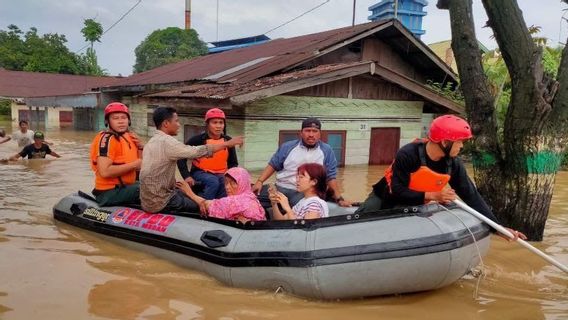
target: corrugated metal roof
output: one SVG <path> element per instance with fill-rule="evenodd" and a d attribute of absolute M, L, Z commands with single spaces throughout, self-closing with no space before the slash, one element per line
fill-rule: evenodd
<path fill-rule="evenodd" d="M 237 105 L 270 96 L 298 90 L 297 84 L 305 83 L 306 81 L 324 83 L 336 80 L 340 78 L 367 73 L 381 77 L 385 80 L 406 89 L 432 103 L 457 113 L 463 113 L 465 108 L 457 103 L 440 95 L 423 84 L 415 80 L 369 61 L 321 65 L 309 69 L 289 72 L 258 79 L 245 83 L 237 82 L 221 84 L 211 83 L 201 83 L 190 85 L 167 91 L 145 95 L 142 97 L 154 99 L 191 99 L 195 101 L 202 99 L 219 100 L 231 99 L 232 103 Z M 331 77 L 332 72 L 336 75 Z M 326 77 L 318 77 L 322 75 Z"/>
<path fill-rule="evenodd" d="M 320 65 L 311 69 L 297 71 L 280 74 L 275 76 L 265 77 L 252 81 L 244 83 L 240 82 L 236 82 L 223 84 L 207 83 L 203 83 L 186 86 L 173 90 L 146 95 L 143 97 L 158 98 L 197 98 L 220 99 L 224 99 L 280 85 L 290 82 L 313 77 L 335 71 L 354 67 L 362 65 L 369 65 L 373 62 L 368 61 L 366 62 L 358 62 L 324 65 Z"/>
<path fill-rule="evenodd" d="M 426 74 L 430 75 L 431 79 L 440 82 L 448 80 L 457 82 L 457 77 L 445 63 L 434 54 L 426 45 L 416 38 L 396 20 L 383 20 L 322 32 L 286 39 L 277 39 L 258 45 L 200 57 L 156 68 L 121 80 L 109 87 L 113 89 L 149 85 L 186 84 L 205 79 L 218 83 L 237 82 L 245 83 L 281 72 L 309 61 L 319 56 L 338 49 L 356 41 L 376 34 L 387 43 L 405 59 Z"/>
<path fill-rule="evenodd" d="M 247 82 L 270 74 L 316 56 L 323 49 L 342 42 L 359 34 L 386 24 L 393 23 L 389 20 L 373 22 L 317 33 L 286 39 L 277 39 L 258 45 L 200 57 L 163 66 L 144 72 L 135 74 L 116 83 L 113 87 L 135 86 L 157 84 L 166 84 L 193 81 L 206 78 L 258 59 L 273 57 L 266 60 L 225 75 L 217 80 L 221 82 L 230 81 Z"/>
<path fill-rule="evenodd" d="M 19 98 L 54 96 L 76 95 L 91 91 L 92 88 L 111 85 L 122 78 L 112 77 L 100 77 L 47 73 L 16 71 L 5 70 L 0 68 L 0 96 L 6 97 Z"/>

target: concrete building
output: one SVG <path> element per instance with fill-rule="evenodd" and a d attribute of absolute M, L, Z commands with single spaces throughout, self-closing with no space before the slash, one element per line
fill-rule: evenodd
<path fill-rule="evenodd" d="M 11 118 L 14 126 L 21 120 L 26 120 L 30 122 L 33 128 L 48 128 L 73 127 L 77 129 L 95 129 L 99 121 L 92 111 L 103 99 L 99 93 L 91 91 L 91 88 L 110 84 L 119 78 L 113 77 L 102 77 L 71 75 L 33 72 L 15 71 L 0 69 L 0 98 L 10 99 L 12 103 L 11 110 Z"/>

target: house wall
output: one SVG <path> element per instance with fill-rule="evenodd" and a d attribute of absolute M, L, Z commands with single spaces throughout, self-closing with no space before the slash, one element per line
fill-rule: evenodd
<path fill-rule="evenodd" d="M 423 101 L 413 101 L 372 100 L 314 97 L 278 96 L 255 102 L 249 105 L 226 110 L 227 118 L 227 133 L 232 136 L 244 135 L 245 139 L 244 146 L 236 149 L 240 165 L 252 170 L 264 168 L 271 157 L 278 147 L 279 134 L 280 130 L 300 130 L 302 120 L 309 116 L 321 118 L 323 130 L 346 130 L 345 165 L 368 164 L 369 158 L 371 128 L 386 127 L 401 128 L 400 146 L 404 145 L 421 136 Z M 134 131 L 141 135 L 152 136 L 156 129 L 152 126 L 148 126 L 148 113 L 152 109 L 145 103 L 130 103 L 130 108 Z M 176 138 L 180 141 L 184 141 L 183 131 L 184 125 L 204 126 L 203 115 L 199 112 L 185 113 L 179 112 L 181 128 Z"/>
<path fill-rule="evenodd" d="M 404 75 L 419 82 L 424 83 L 426 82 L 426 76 L 420 72 L 411 64 L 405 60 L 387 44 L 379 39 L 375 38 L 368 38 L 363 41 L 362 56 L 362 61 L 375 61 L 380 65 L 388 68 L 394 71 Z"/>
<path fill-rule="evenodd" d="M 244 125 L 245 143 L 239 160 L 247 169 L 259 169 L 264 167 L 277 148 L 280 130 L 299 130 L 303 119 L 309 116 L 314 116 L 320 118 L 322 122 L 322 130 L 346 130 L 346 136 L 345 165 L 368 164 L 371 128 L 382 127 L 395 127 L 401 129 L 401 146 L 420 136 L 422 125 L 422 113 L 423 101 L 393 101 L 332 98 L 279 96 L 259 101 L 245 107 L 244 112 L 245 121 Z"/>
<path fill-rule="evenodd" d="M 326 97 L 345 98 L 349 98 L 349 88 L 351 80 L 351 97 L 357 99 L 388 100 L 396 100 L 419 101 L 423 99 L 402 88 L 378 77 L 364 76 L 359 76 L 348 79 L 343 79 L 303 89 L 288 93 L 287 95 L 296 96 Z"/>
<path fill-rule="evenodd" d="M 73 109 L 69 107 L 31 107 L 31 110 L 28 105 L 22 104 L 17 104 L 16 102 L 12 102 L 11 107 L 11 117 L 13 126 L 17 127 L 20 120 L 19 115 L 20 110 L 30 111 L 30 109 L 32 113 L 39 111 L 40 112 L 44 112 L 44 119 L 41 121 L 36 121 L 35 116 L 32 116 L 30 123 L 30 127 L 32 130 L 41 129 L 56 129 L 61 127 L 60 124 L 59 111 L 73 111 Z"/>

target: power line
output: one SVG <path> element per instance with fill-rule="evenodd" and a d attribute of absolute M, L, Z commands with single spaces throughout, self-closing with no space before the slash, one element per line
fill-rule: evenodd
<path fill-rule="evenodd" d="M 116 21 L 108 28 L 101 34 L 101 38 L 104 35 L 114 27 L 121 21 L 133 10 L 143 1 L 141 0 L 137 0 L 139 1 L 135 4 L 127 11 Z M 87 44 L 75 52 L 76 53 L 78 53 L 83 50 L 89 46 L 89 44 Z"/>
<path fill-rule="evenodd" d="M 273 28 L 263 34 L 267 34 L 288 24 L 311 12 L 315 10 L 329 2 L 331 0 L 327 0 L 322 3 L 312 8 L 296 17 L 274 28 Z"/>

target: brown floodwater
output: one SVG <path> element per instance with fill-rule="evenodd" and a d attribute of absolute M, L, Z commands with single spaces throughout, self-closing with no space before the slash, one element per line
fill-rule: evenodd
<path fill-rule="evenodd" d="M 568 276 L 521 247 L 493 237 L 489 254 L 484 259 L 486 277 L 479 278 L 468 276 L 445 288 L 428 292 L 344 301 L 313 301 L 282 294 L 228 287 L 202 273 L 186 269 L 143 252 L 126 248 L 95 234 L 55 221 L 52 217 L 52 207 L 58 199 L 77 190 L 91 191 L 93 179 L 88 160 L 88 146 L 94 132 L 60 131 L 47 131 L 47 140 L 54 142 L 53 149 L 62 155 L 62 159 L 26 161 L 0 165 L 0 319 L 297 319 L 461 319 L 568 319 Z M 555 191 L 543 241 L 534 245 L 563 263 L 568 265 L 568 172 L 560 172 L 557 177 Z M 339 177 L 347 199 L 362 200 L 383 171 L 383 167 L 351 166 L 340 170 Z M 0 145 L 0 159 L 19 151 L 14 142 Z"/>

